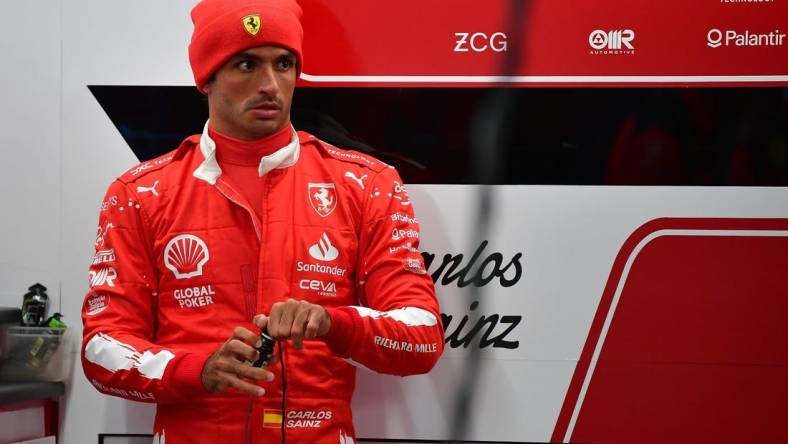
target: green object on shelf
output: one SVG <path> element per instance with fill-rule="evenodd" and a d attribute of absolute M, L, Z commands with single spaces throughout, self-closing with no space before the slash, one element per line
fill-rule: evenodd
<path fill-rule="evenodd" d="M 55 329 L 66 329 L 66 324 L 61 321 L 62 313 L 55 313 L 48 318 L 45 324 L 47 327 Z"/>

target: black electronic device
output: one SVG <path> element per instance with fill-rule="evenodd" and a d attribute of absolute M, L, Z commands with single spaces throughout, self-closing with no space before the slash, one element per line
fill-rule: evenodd
<path fill-rule="evenodd" d="M 259 357 L 251 366 L 258 367 L 266 367 L 270 362 L 273 356 L 274 347 L 276 342 L 271 336 L 269 336 L 266 330 L 262 330 L 259 337 L 262 343 L 260 347 L 256 349 L 259 353 Z"/>

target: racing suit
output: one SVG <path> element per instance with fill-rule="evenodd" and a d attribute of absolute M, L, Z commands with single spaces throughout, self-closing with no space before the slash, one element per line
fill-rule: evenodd
<path fill-rule="evenodd" d="M 154 437 L 160 443 L 273 442 L 310 443 L 352 443 L 355 437 L 350 408 L 357 364 L 382 373 L 405 375 L 429 372 L 442 352 L 444 340 L 434 288 L 418 249 L 419 227 L 406 191 L 395 169 L 365 154 L 338 149 L 306 133 L 293 131 L 289 145 L 260 160 L 259 171 L 264 192 L 261 217 L 217 165 L 215 145 L 205 126 L 203 134 L 189 137 L 174 151 L 134 167 L 111 184 L 101 208 L 93 258 L 89 274 L 91 287 L 83 303 L 84 333 L 81 358 L 87 379 L 101 392 L 137 401 L 157 403 Z M 236 325 L 257 332 L 251 321 L 257 313 L 269 313 L 273 303 L 290 298 L 305 300 L 327 308 L 332 324 L 326 337 L 305 341 L 301 351 L 284 341 L 277 344 L 278 362 L 270 367 L 275 380 L 258 382 L 267 391 L 263 397 L 250 397 L 231 390 L 216 395 L 204 391 L 200 374 L 207 357 L 228 339 Z"/>

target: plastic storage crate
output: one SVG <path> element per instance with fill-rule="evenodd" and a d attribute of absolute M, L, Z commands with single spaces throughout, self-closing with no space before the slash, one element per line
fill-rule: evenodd
<path fill-rule="evenodd" d="M 0 358 L 0 380 L 11 381 L 61 381 L 65 379 L 70 368 L 70 361 L 72 353 L 70 353 L 68 329 L 55 329 L 44 327 L 26 327 L 15 326 L 6 328 L 3 335 L 3 354 Z"/>

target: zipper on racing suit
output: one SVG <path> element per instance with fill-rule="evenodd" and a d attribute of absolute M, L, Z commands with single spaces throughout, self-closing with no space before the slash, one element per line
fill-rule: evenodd
<path fill-rule="evenodd" d="M 286 355 L 285 348 L 285 341 L 278 341 L 277 344 L 279 355 L 279 363 L 281 371 L 281 413 L 282 417 L 281 428 L 281 443 L 285 444 L 287 440 L 286 437 L 286 410 L 287 406 L 286 401 L 287 384 L 286 377 L 286 366 L 285 359 Z M 267 197 L 270 191 L 271 186 L 270 177 L 279 174 L 280 170 L 275 170 L 263 177 L 263 203 L 262 201 L 263 207 L 262 213 L 266 212 Z M 262 258 L 260 261 L 259 267 L 263 267 Z M 262 239 L 261 242 L 261 250 L 262 248 Z"/>
<path fill-rule="evenodd" d="M 258 241 L 258 257 L 262 247 L 262 239 L 260 222 L 253 210 L 236 197 L 239 193 L 232 188 L 229 184 L 220 178 L 217 182 L 216 188 L 229 200 L 241 207 L 248 213 L 255 229 Z M 245 296 L 245 302 L 247 315 L 251 322 L 255 314 L 256 306 L 256 290 L 254 272 L 250 267 L 241 266 L 241 278 Z"/>
<path fill-rule="evenodd" d="M 262 231 L 260 226 L 260 222 L 255 212 L 235 196 L 239 193 L 225 181 L 220 178 L 216 183 L 216 188 L 229 200 L 246 210 L 252 221 L 259 243 L 259 250 L 262 251 Z M 278 342 L 280 369 L 281 367 L 281 385 L 282 389 L 281 408 L 282 413 L 281 434 L 281 440 L 282 444 L 286 444 L 286 388 L 287 390 L 284 342 Z M 251 422 L 253 410 L 254 398 L 251 394 L 248 398 L 247 411 L 245 420 L 244 441 L 245 444 L 252 444 L 252 435 Z M 255 314 L 256 308 L 256 291 L 246 291 L 247 287 L 247 282 L 242 282 L 244 288 L 248 318 L 252 319 Z M 263 177 L 264 199 L 264 203 L 269 184 L 267 177 Z M 253 278 L 254 274 L 242 270 L 242 280 L 245 281 L 250 274 Z M 255 288 L 253 284 L 250 288 Z"/>
<path fill-rule="evenodd" d="M 251 218 L 259 244 L 259 251 L 262 251 L 262 239 L 260 223 L 258 217 L 251 208 L 244 204 L 242 200 L 237 197 L 239 193 L 223 179 L 219 178 L 216 183 L 216 188 L 230 201 L 244 209 Z M 242 267 L 241 272 L 242 285 L 244 289 L 247 316 L 251 321 L 255 315 L 256 305 L 256 297 L 254 275 L 253 271 Z M 247 410 L 244 422 L 244 444 L 252 444 L 252 431 L 251 424 L 254 401 L 254 396 L 248 395 Z"/>

